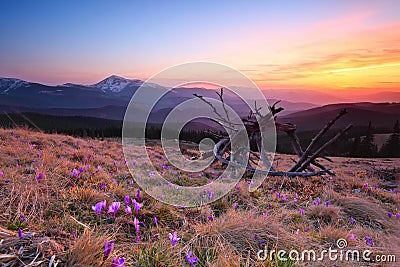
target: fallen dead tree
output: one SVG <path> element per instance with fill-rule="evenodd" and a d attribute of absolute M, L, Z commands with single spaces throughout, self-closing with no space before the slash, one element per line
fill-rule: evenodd
<path fill-rule="evenodd" d="M 241 128 L 236 124 L 230 121 L 229 114 L 225 106 L 226 105 L 223 98 L 223 87 L 220 91 L 217 93 L 221 102 L 223 113 L 219 111 L 213 104 L 200 95 L 193 94 L 211 107 L 216 117 L 215 121 L 231 131 L 231 138 L 215 133 L 211 133 L 219 140 L 215 145 L 212 152 L 203 154 L 203 158 L 214 156 L 224 164 L 231 164 L 246 168 L 247 170 L 260 172 L 272 176 L 285 176 L 292 177 L 297 176 L 306 177 L 327 174 L 334 175 L 334 172 L 317 161 L 320 158 L 332 162 L 333 161 L 324 155 L 324 150 L 345 134 L 348 130 L 352 128 L 351 124 L 341 130 L 332 138 L 323 144 L 317 145 L 321 139 L 335 123 L 335 122 L 348 113 L 346 109 L 340 111 L 339 114 L 325 125 L 310 142 L 305 150 L 302 149 L 296 132 L 297 126 L 290 123 L 280 123 L 276 121 L 276 115 L 284 109 L 281 107 L 277 108 L 278 101 L 269 107 L 270 114 L 262 115 L 260 111 L 262 107 L 258 107 L 256 102 L 253 110 L 246 119 L 241 120 L 246 128 Z M 273 168 L 262 143 L 262 131 L 272 123 L 273 123 L 277 132 L 282 132 L 286 133 L 290 140 L 293 151 L 298 157 L 297 161 L 295 160 L 294 165 L 287 171 L 278 171 Z M 247 164 L 236 163 L 231 161 L 232 155 L 231 145 L 242 131 L 246 131 L 250 141 L 257 143 L 257 151 L 250 149 Z M 263 166 L 270 166 L 267 171 Z"/>

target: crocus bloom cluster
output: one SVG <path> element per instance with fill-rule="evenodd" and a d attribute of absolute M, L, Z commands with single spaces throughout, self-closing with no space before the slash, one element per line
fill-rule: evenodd
<path fill-rule="evenodd" d="M 299 209 L 300 214 L 304 215 L 305 211 L 304 209 Z"/>
<path fill-rule="evenodd" d="M 169 233 L 168 235 L 172 245 L 173 246 L 177 245 L 175 244 L 181 239 L 177 237 L 177 232 L 172 233 L 174 234 Z"/>
<path fill-rule="evenodd" d="M 92 206 L 92 210 L 95 211 L 96 214 L 99 215 L 103 209 L 106 209 L 106 200 L 104 200 L 104 201 L 96 203 L 95 206 Z"/>
<path fill-rule="evenodd" d="M 188 251 L 186 255 L 186 259 L 189 264 L 193 267 L 194 267 L 197 262 L 198 262 L 198 258 L 194 256 L 192 256 L 192 252 L 190 251 Z"/>

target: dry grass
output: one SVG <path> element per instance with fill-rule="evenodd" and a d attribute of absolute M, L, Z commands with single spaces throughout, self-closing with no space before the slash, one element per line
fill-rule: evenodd
<path fill-rule="evenodd" d="M 104 247 L 104 242 L 110 238 L 105 236 L 101 236 L 89 230 L 85 229 L 82 235 L 76 239 L 72 247 L 71 247 L 66 255 L 66 260 L 65 265 L 69 267 L 74 267 L 99 266 L 103 265 L 107 266 L 111 265 L 111 261 L 108 259 L 104 259 L 103 255 Z"/>
<path fill-rule="evenodd" d="M 344 212 L 346 213 L 349 218 L 352 217 L 361 224 L 370 226 L 378 230 L 392 230 L 394 226 L 392 222 L 388 219 L 387 212 L 377 203 L 375 199 L 368 198 L 364 199 L 357 197 L 346 197 L 338 200 L 339 205 L 343 207 Z"/>
<path fill-rule="evenodd" d="M 399 232 L 400 220 L 396 220 L 395 214 L 400 212 L 400 194 L 386 190 L 387 182 L 370 170 L 370 166 L 386 168 L 400 165 L 398 159 L 357 159 L 335 158 L 333 163 L 326 164 L 337 172 L 337 176 L 284 179 L 275 177 L 267 179 L 258 190 L 249 194 L 247 181 L 243 179 L 229 194 L 207 206 L 194 209 L 182 209 L 160 203 L 143 192 L 140 202 L 144 204 L 138 215 L 132 216 L 125 213 L 124 196 L 135 197 L 138 188 L 125 164 L 120 143 L 117 139 L 103 140 L 82 139 L 59 135 L 49 135 L 24 129 L 10 130 L 0 130 L 0 182 L 0 263 L 4 266 L 49 266 L 49 261 L 58 262 L 60 266 L 111 266 L 111 257 L 126 257 L 126 266 L 179 266 L 189 266 L 184 257 L 189 249 L 199 260 L 196 266 L 310 266 L 303 262 L 271 260 L 261 261 L 256 256 L 259 249 L 310 249 L 323 250 L 335 245 L 338 238 L 346 238 L 350 248 L 364 249 L 369 248 L 376 252 L 394 253 L 400 250 Z M 184 184 L 200 185 L 215 178 L 224 168 L 219 164 L 214 164 L 215 175 L 206 170 L 192 177 L 172 167 L 163 171 L 167 179 Z M 97 216 L 90 207 L 104 199 L 109 204 L 114 201 L 122 202 L 115 219 L 103 212 L 101 216 Z M 151 158 L 157 169 L 167 163 L 157 142 L 148 142 Z M 104 242 L 111 239 L 115 241 L 115 248 L 109 259 L 103 262 Z M 277 155 L 278 169 L 286 169 L 292 162 L 288 155 Z M 137 243 L 133 217 L 138 217 L 141 223 L 140 238 Z M 175 246 L 171 245 L 167 233 L 178 232 L 180 240 Z M 191 155 L 197 155 L 194 147 L 186 144 L 185 151 Z M 372 249 L 364 242 L 367 235 L 375 241 Z M 141 162 L 143 155 L 135 155 L 139 168 L 147 168 Z M 332 266 L 333 262 L 323 261 L 312 266 Z M 71 171 L 85 168 L 78 177 L 71 176 Z M 26 234 L 24 238 L 18 238 L 18 228 Z M 346 263 L 336 262 L 341 266 L 359 266 Z M 322 199 L 320 205 L 311 204 L 318 198 Z M 153 221 L 154 217 L 158 218 L 158 228 Z M 36 179 L 40 173 L 44 174 L 41 180 Z M 388 211 L 394 214 L 392 218 L 387 217 Z M 105 184 L 106 188 L 100 189 L 100 183 Z M 323 205 L 325 201 L 331 202 L 328 206 Z M 356 223 L 350 223 L 351 216 Z M 354 234 L 354 240 L 349 239 Z"/>

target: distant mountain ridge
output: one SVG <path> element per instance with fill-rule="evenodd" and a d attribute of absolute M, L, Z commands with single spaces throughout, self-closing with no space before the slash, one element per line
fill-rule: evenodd
<path fill-rule="evenodd" d="M 3 110 L 14 110 L 27 111 L 40 110 L 43 114 L 47 109 L 51 114 L 60 115 L 64 112 L 73 114 L 86 111 L 91 114 L 93 109 L 101 109 L 112 106 L 121 108 L 113 108 L 119 112 L 110 112 L 108 115 L 101 112 L 101 117 L 107 116 L 113 119 L 120 118 L 120 110 L 125 110 L 131 98 L 138 88 L 143 85 L 144 81 L 137 79 L 128 79 L 113 75 L 97 83 L 89 85 L 70 83 L 52 86 L 10 78 L 0 78 L 0 106 L 3 106 Z M 166 109 L 171 109 L 186 100 L 192 98 L 195 93 L 206 97 L 217 98 L 215 90 L 195 87 L 193 88 L 174 88 L 156 105 L 155 110 Z M 285 106 L 285 114 L 318 106 L 310 103 L 295 103 L 282 100 L 281 104 Z M 225 94 L 226 101 L 235 106 L 242 106 L 244 101 L 227 91 Z M 150 95 L 155 90 L 162 88 L 160 85 L 146 83 Z M 270 100 L 271 103 L 277 100 Z"/>
<path fill-rule="evenodd" d="M 69 83 L 53 86 L 30 82 L 12 78 L 0 78 L 0 111 L 7 113 L 13 113 L 26 112 L 52 115 L 57 116 L 82 116 L 116 120 L 122 120 L 131 97 L 144 82 L 139 79 L 128 79 L 113 75 L 95 84 L 87 85 Z M 278 119 L 284 122 L 289 122 L 297 124 L 300 130 L 310 130 L 319 129 L 341 109 L 345 108 L 349 110 L 349 114 L 342 119 L 338 125 L 349 123 L 364 125 L 370 120 L 378 127 L 387 127 L 392 124 L 394 120 L 400 118 L 400 103 L 368 103 L 370 102 L 332 104 L 321 106 L 305 101 L 308 94 L 312 94 L 313 91 L 297 92 L 288 99 L 296 99 L 291 101 L 278 97 L 286 94 L 276 91 L 262 91 L 271 105 L 278 100 L 282 100 L 278 105 L 286 109 L 279 114 Z M 168 92 L 154 107 L 150 119 L 152 123 L 162 123 L 169 111 L 188 99 L 193 98 L 194 93 L 207 97 L 218 98 L 214 90 L 196 87 L 192 88 L 175 88 Z M 242 100 L 232 93 L 226 90 L 226 103 L 232 106 L 242 116 L 248 114 L 249 110 Z M 163 86 L 146 83 L 147 94 L 151 95 Z M 383 92 L 384 95 L 396 96 L 397 92 Z M 183 112 L 196 112 L 196 106 L 188 110 L 180 110 Z M 147 101 L 138 101 L 137 105 L 145 107 Z M 329 98 L 329 94 L 322 93 L 317 96 Z M 395 97 L 392 102 L 396 101 Z"/>

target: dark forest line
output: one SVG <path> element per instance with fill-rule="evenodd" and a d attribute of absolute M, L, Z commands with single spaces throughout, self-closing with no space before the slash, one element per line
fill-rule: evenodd
<path fill-rule="evenodd" d="M 122 130 L 122 122 L 118 120 L 100 119 L 100 118 L 76 116 L 56 116 L 33 113 L 15 113 L 5 114 L 0 114 L 0 127 L 7 128 L 28 127 L 29 129 L 38 130 L 48 133 L 53 133 L 64 134 L 77 137 L 90 138 L 106 138 L 115 137 L 120 138 Z M 332 156 L 361 157 L 400 157 L 400 130 L 399 121 L 394 121 L 392 129 L 384 128 L 375 128 L 371 123 L 367 126 L 357 126 L 350 130 L 347 135 L 340 139 L 334 144 L 327 149 L 326 154 Z M 201 140 L 206 137 L 216 140 L 214 136 L 205 131 L 185 129 L 180 134 L 180 139 L 197 143 Z M 277 146 L 276 151 L 280 153 L 293 154 L 289 140 L 286 135 L 280 134 L 277 137 Z M 305 148 L 318 131 L 304 131 L 297 133 L 302 147 Z M 161 126 L 152 125 L 146 128 L 146 138 L 151 139 L 160 139 L 161 133 Z M 374 139 L 374 134 L 380 134 L 382 133 L 389 133 L 389 137 L 379 150 Z M 324 144 L 337 133 L 339 129 L 332 129 L 319 141 Z"/>

